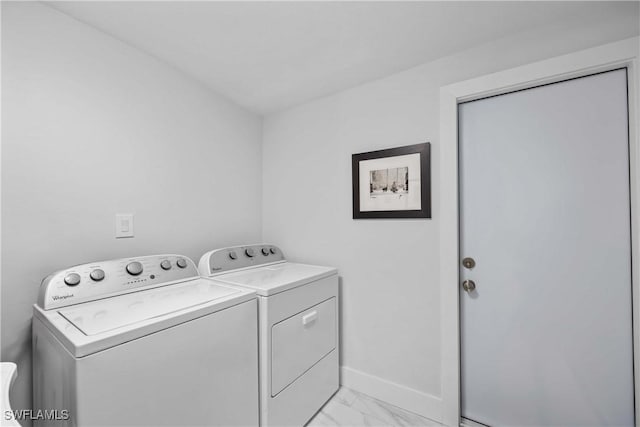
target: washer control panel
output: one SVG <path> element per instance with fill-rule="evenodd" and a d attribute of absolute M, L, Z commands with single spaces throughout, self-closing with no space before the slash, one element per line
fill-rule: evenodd
<path fill-rule="evenodd" d="M 46 310 L 104 298 L 149 288 L 164 286 L 173 282 L 180 282 L 198 277 L 198 272 L 195 263 L 187 257 L 179 255 L 157 255 L 104 261 L 74 266 L 54 273 L 46 277 L 42 282 L 38 298 L 38 305 Z"/>
<path fill-rule="evenodd" d="M 222 272 L 276 262 L 285 260 L 283 253 L 278 247 L 268 244 L 255 244 L 250 245 L 218 249 L 208 252 L 201 257 L 198 266 L 200 272 L 204 277 Z"/>

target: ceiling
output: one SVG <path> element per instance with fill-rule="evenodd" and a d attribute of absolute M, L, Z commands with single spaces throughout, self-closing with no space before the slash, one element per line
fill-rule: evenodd
<path fill-rule="evenodd" d="M 398 72 L 502 37 L 571 19 L 593 20 L 621 18 L 638 12 L 638 2 L 522 2 L 447 1 L 411 2 L 264 2 L 160 1 L 55 1 L 47 4 L 138 48 L 170 64 L 243 107 L 260 114 L 273 112 Z"/>

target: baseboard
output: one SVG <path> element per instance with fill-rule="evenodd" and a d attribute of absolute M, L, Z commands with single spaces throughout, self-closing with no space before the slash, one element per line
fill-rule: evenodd
<path fill-rule="evenodd" d="M 341 367 L 341 378 L 340 383 L 346 387 L 358 391 L 406 410 L 438 422 L 442 422 L 443 417 L 442 410 L 442 399 L 438 397 L 356 370 L 348 367 Z"/>

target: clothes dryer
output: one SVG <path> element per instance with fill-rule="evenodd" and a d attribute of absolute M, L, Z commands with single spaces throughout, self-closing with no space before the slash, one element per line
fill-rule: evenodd
<path fill-rule="evenodd" d="M 339 327 L 338 312 L 339 306 L 338 277 L 336 268 L 288 262 L 281 250 L 273 245 L 249 245 L 214 250 L 202 255 L 199 264 L 200 275 L 209 277 L 222 284 L 255 291 L 258 295 L 259 316 L 260 380 L 260 425 L 265 426 L 302 426 L 312 418 L 339 388 Z"/>

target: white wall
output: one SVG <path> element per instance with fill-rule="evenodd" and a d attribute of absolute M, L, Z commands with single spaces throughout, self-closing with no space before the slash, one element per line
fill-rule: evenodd
<path fill-rule="evenodd" d="M 342 383 L 435 419 L 442 419 L 440 370 L 441 372 L 439 269 L 439 144 L 439 88 L 444 85 L 635 35 L 638 31 L 638 16 L 615 22 L 574 22 L 567 25 L 557 25 L 513 36 L 346 91 L 265 118 L 263 134 L 263 240 L 279 244 L 293 260 L 338 266 L 342 278 Z M 351 154 L 417 143 L 432 142 L 432 220 L 351 220 Z"/>
<path fill-rule="evenodd" d="M 263 132 L 260 118 L 237 107 L 150 56 L 38 3 L 2 3 L 2 20 L 2 360 L 19 362 L 19 378 L 11 397 L 16 408 L 30 407 L 30 342 L 31 310 L 41 279 L 50 272 L 80 262 L 153 253 L 178 252 L 197 259 L 207 248 L 260 240 L 262 225 L 264 240 L 279 244 L 293 260 L 338 266 L 342 276 L 343 363 L 347 380 L 366 391 L 432 417 L 439 418 L 440 374 L 439 238 L 438 91 L 442 85 L 638 34 L 637 16 L 614 22 L 572 22 L 525 33 L 443 59 L 266 118 Z M 351 153 L 432 141 L 433 220 L 355 221 L 351 219 Z M 114 213 L 136 213 L 136 238 L 114 240 Z"/>
<path fill-rule="evenodd" d="M 19 376 L 11 397 L 15 408 L 31 407 L 31 315 L 41 279 L 51 272 L 71 265 L 97 260 L 167 252 L 184 254 L 196 259 L 209 248 L 261 240 L 261 118 L 237 107 L 154 58 L 43 5 L 30 2 L 10 3 L 2 2 L 2 360 L 18 362 Z M 135 212 L 135 239 L 114 239 L 115 213 Z"/>

